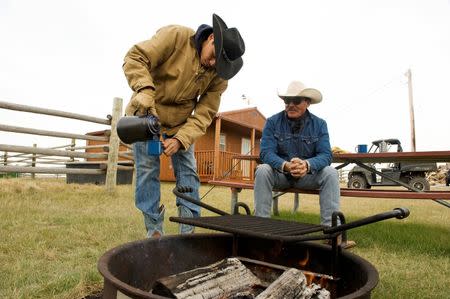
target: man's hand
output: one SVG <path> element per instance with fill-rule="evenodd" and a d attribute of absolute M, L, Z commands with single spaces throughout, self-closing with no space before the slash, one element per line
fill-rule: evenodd
<path fill-rule="evenodd" d="M 296 157 L 295 157 L 291 159 L 292 160 L 286 164 L 289 164 L 289 171 L 292 176 L 298 178 L 300 178 L 306 175 L 308 171 L 308 165 L 306 161 Z"/>
<path fill-rule="evenodd" d="M 155 104 L 154 100 L 155 92 L 152 88 L 146 88 L 138 92 L 134 99 L 132 99 L 136 102 L 138 109 L 138 110 L 135 115 L 141 116 L 151 114 L 157 117 L 158 117 L 157 112 L 156 114 Z"/>
<path fill-rule="evenodd" d="M 181 142 L 178 139 L 174 138 L 168 138 L 163 141 L 164 153 L 166 156 L 170 156 L 174 154 L 179 150 L 181 146 Z"/>

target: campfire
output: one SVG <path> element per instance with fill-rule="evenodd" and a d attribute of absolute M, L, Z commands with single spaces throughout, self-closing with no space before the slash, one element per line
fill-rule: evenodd
<path fill-rule="evenodd" d="M 166 295 L 158 295 L 153 292 L 156 282 L 161 279 L 199 268 L 205 267 L 231 257 L 236 257 L 263 281 L 270 282 L 274 281 L 288 268 L 300 269 L 307 278 L 307 283 L 316 283 L 326 288 L 331 294 L 331 298 L 370 298 L 370 292 L 376 285 L 378 281 L 378 273 L 374 266 L 362 258 L 345 250 L 340 253 L 339 264 L 335 277 L 333 273 L 333 253 L 330 246 L 324 245 L 314 242 L 282 242 L 266 239 L 241 236 L 237 237 L 230 234 L 217 233 L 211 234 L 176 235 L 165 236 L 160 239 L 146 239 L 121 245 L 106 252 L 100 259 L 97 266 L 104 279 L 103 298 L 111 299 L 136 298 L 150 298 L 154 299 L 173 298 Z M 247 262 L 243 259 L 248 259 L 255 262 Z"/>
<path fill-rule="evenodd" d="M 391 218 L 403 219 L 409 215 L 409 210 L 402 208 L 347 223 L 342 213 L 334 213 L 332 227 L 242 215 L 231 215 L 202 203 L 198 204 L 219 214 L 215 217 L 186 218 L 170 217 L 171 221 L 179 222 L 217 230 L 225 233 L 164 236 L 159 239 L 148 239 L 126 244 L 110 250 L 99 259 L 98 268 L 104 279 L 103 298 L 151 298 L 155 299 L 172 298 L 356 298 L 370 298 L 371 291 L 378 283 L 378 273 L 374 266 L 362 258 L 344 250 L 336 244 L 338 236 L 345 238 L 345 230 Z M 332 240 L 332 247 L 311 241 L 325 239 Z M 177 189 L 173 192 L 182 194 Z"/>
<path fill-rule="evenodd" d="M 311 278 L 315 276 L 313 273 L 307 271 L 308 279 L 304 272 L 298 269 L 274 265 L 236 256 L 235 258 L 227 258 L 206 267 L 201 267 L 181 273 L 162 278 L 157 280 L 152 288 L 151 293 L 177 299 L 199 298 L 203 299 L 224 298 L 234 299 L 241 298 L 251 299 L 282 298 L 286 299 L 293 298 L 302 298 L 306 299 L 315 298 L 321 298 L 325 299 L 330 298 L 330 292 L 324 288 L 319 284 L 314 283 Z M 327 283 L 333 279 L 331 276 L 322 276 L 321 283 Z"/>

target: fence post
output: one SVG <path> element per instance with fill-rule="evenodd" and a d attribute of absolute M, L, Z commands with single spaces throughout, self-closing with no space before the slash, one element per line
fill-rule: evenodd
<path fill-rule="evenodd" d="M 32 156 L 32 160 L 31 167 L 36 167 L 36 153 L 33 153 Z M 34 179 L 35 179 L 35 173 L 31 173 L 31 178 Z M 33 144 L 33 147 L 36 148 L 37 146 L 37 144 Z"/>
<path fill-rule="evenodd" d="M 133 167 L 132 182 L 132 190 L 135 190 L 136 186 L 136 167 L 135 163 L 133 163 Z"/>
<path fill-rule="evenodd" d="M 71 147 L 70 151 L 73 151 L 71 152 L 75 151 L 74 147 L 76 146 L 76 139 L 74 138 L 71 139 L 71 144 L 70 149 Z M 71 157 L 70 160 L 72 162 L 76 161 L 75 160 L 74 157 Z"/>
<path fill-rule="evenodd" d="M 111 132 L 109 140 L 109 148 L 107 169 L 106 178 L 106 186 L 107 192 L 112 193 L 115 189 L 117 178 L 117 169 L 119 146 L 120 140 L 119 140 L 116 128 L 117 128 L 117 123 L 122 113 L 122 98 L 114 98 L 112 115 L 111 122 Z"/>
<path fill-rule="evenodd" d="M 8 166 L 7 165 L 8 152 L 6 150 L 4 153 L 4 166 Z"/>

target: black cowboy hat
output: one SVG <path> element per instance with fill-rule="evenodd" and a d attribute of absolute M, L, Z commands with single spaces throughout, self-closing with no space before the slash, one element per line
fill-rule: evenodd
<path fill-rule="evenodd" d="M 220 77 L 226 80 L 230 79 L 238 73 L 243 64 L 242 56 L 245 51 L 245 44 L 237 28 L 228 28 L 225 22 L 217 15 L 213 13 L 213 28 L 216 62 L 215 68 Z"/>

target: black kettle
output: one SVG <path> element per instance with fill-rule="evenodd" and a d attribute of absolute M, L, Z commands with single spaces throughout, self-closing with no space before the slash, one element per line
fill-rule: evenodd
<path fill-rule="evenodd" d="M 158 137 L 160 133 L 161 126 L 159 120 L 156 116 L 150 115 L 145 116 L 127 116 L 120 118 L 117 124 L 117 131 L 118 135 L 122 142 L 129 144 L 140 141 L 145 141 L 154 139 L 155 136 Z"/>

